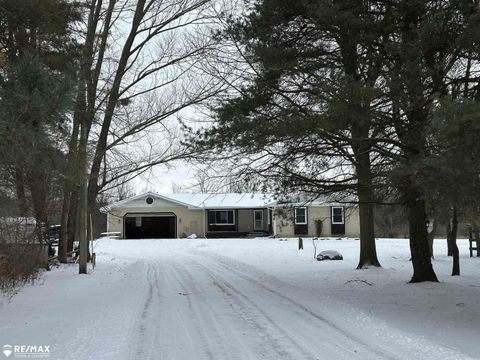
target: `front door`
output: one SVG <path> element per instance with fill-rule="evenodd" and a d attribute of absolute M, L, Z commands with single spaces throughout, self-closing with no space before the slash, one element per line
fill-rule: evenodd
<path fill-rule="evenodd" d="M 264 211 L 262 210 L 254 210 L 254 231 L 263 231 L 264 229 Z"/>

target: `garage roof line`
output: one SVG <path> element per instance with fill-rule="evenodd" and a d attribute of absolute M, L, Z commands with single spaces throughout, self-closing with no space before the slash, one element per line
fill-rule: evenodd
<path fill-rule="evenodd" d="M 107 210 L 113 208 L 126 207 L 137 200 L 151 196 L 152 197 L 157 198 L 183 206 L 190 209 L 215 209 L 238 208 L 260 208 L 270 206 L 272 203 L 272 196 L 267 194 L 249 193 L 245 193 L 241 194 L 237 193 L 228 193 L 220 194 L 206 193 L 190 194 L 186 193 L 166 194 L 160 194 L 152 192 L 148 192 L 127 199 L 116 202 L 106 207 Z"/>

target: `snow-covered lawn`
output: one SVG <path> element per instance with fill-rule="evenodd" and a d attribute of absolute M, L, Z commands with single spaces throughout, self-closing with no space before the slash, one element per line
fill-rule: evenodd
<path fill-rule="evenodd" d="M 304 239 L 304 250 L 298 251 L 295 240 L 264 239 L 218 239 L 118 240 L 102 239 L 96 242 L 97 266 L 89 275 L 77 275 L 77 266 L 64 266 L 45 273 L 36 284 L 25 287 L 11 302 L 0 298 L 0 350 L 3 345 L 50 345 L 50 359 L 158 359 L 173 360 L 220 359 L 457 359 L 480 358 L 480 258 L 468 258 L 468 241 L 459 240 L 462 276 L 451 278 L 451 258 L 446 257 L 446 241 L 436 240 L 434 266 L 441 283 L 407 284 L 412 272 L 409 256 L 408 241 L 403 239 L 382 239 L 377 242 L 379 257 L 384 269 L 354 270 L 358 260 L 358 239 L 331 239 L 319 241 L 317 250 L 337 250 L 343 254 L 344 261 L 314 261 L 312 240 Z"/>

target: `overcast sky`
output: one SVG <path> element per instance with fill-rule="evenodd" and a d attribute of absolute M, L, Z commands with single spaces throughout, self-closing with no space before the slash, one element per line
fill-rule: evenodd
<path fill-rule="evenodd" d="M 152 171 L 134 179 L 131 183 L 131 187 L 135 194 L 139 194 L 147 191 L 151 191 L 161 193 L 171 193 L 174 191 L 173 186 L 175 184 L 179 186 L 186 187 L 190 186 L 193 182 L 194 170 L 188 165 L 180 161 L 176 163 L 169 169 L 164 166 L 158 166 L 153 168 Z"/>

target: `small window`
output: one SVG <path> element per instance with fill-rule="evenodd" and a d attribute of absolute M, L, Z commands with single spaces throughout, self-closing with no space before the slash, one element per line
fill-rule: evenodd
<path fill-rule="evenodd" d="M 235 225 L 235 221 L 234 210 L 210 210 L 209 213 L 209 224 L 212 225 Z"/>
<path fill-rule="evenodd" d="M 300 225 L 306 225 L 307 223 L 307 209 L 304 207 L 298 207 L 300 208 L 295 208 L 295 224 Z"/>
<path fill-rule="evenodd" d="M 344 214 L 344 207 L 332 207 L 332 224 L 343 224 L 345 223 Z"/>
<path fill-rule="evenodd" d="M 153 203 L 153 198 L 151 197 L 147 197 L 146 199 L 146 203 L 149 204 L 149 205 Z"/>

